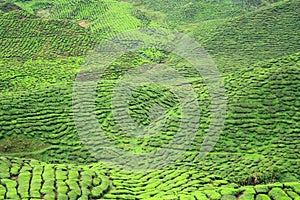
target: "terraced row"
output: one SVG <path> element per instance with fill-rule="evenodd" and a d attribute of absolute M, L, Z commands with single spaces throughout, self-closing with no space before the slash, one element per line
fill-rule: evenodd
<path fill-rule="evenodd" d="M 29 2 L 16 2 L 19 6 L 33 14 L 35 13 L 40 16 L 45 18 L 65 20 L 73 21 L 86 28 L 99 38 L 101 39 L 105 38 L 110 37 L 116 34 L 149 24 L 149 20 L 140 17 L 140 15 L 136 15 L 135 9 L 127 2 L 122 2 L 111 0 L 91 1 L 85 2 L 78 0 L 67 1 L 59 0 L 52 1 L 44 0 L 43 2 L 38 4 L 33 1 Z M 71 42 L 76 44 L 76 40 Z M 64 42 L 64 44 L 68 44 L 68 42 Z"/>
<path fill-rule="evenodd" d="M 146 7 L 150 15 L 152 14 L 152 10 L 161 12 L 165 15 L 164 22 L 166 22 L 172 27 L 178 27 L 178 25 L 183 25 L 189 26 L 190 24 L 202 22 L 207 20 L 211 20 L 228 18 L 244 14 L 248 12 L 249 10 L 241 4 L 241 1 L 222 1 L 216 2 L 212 1 L 210 2 L 191 0 L 175 0 L 171 2 L 166 0 L 157 1 L 153 0 L 139 0 L 137 1 L 133 1 L 133 4 L 140 8 Z"/>
<path fill-rule="evenodd" d="M 71 22 L 59 20 L 44 20 L 28 13 L 22 10 L 17 10 L 5 13 L 1 11 L 0 15 L 0 43 L 1 41 L 0 54 L 0 58 L 17 58 L 20 60 L 43 58 L 50 58 L 54 56 L 82 56 L 86 54 L 88 50 L 92 49 L 96 42 L 96 38 L 83 28 L 76 24 Z"/>
<path fill-rule="evenodd" d="M 227 73 L 247 67 L 251 66 L 257 62 L 290 55 L 299 51 L 299 31 L 300 23 L 298 14 L 300 6 L 300 2 L 296 0 L 297 1 L 281 1 L 275 4 L 257 10 L 248 14 L 231 19 L 222 25 L 218 26 L 217 29 L 213 30 L 203 43 L 204 48 L 212 55 L 221 71 Z"/>
<path fill-rule="evenodd" d="M 49 200 L 53 199 L 92 199 L 101 197 L 110 190 L 110 183 L 106 176 L 100 172 L 102 171 L 93 169 L 89 166 L 78 166 L 67 164 L 48 164 L 34 160 L 25 160 L 13 158 L 9 158 L 1 157 L 0 162 L 1 171 L 0 172 L 0 199 L 45 199 Z"/>
<path fill-rule="evenodd" d="M 75 78 L 76 74 L 78 71 L 79 67 L 82 62 L 82 58 L 58 58 L 47 61 L 42 59 L 22 61 L 18 61 L 17 59 L 0 59 L 0 89 L 2 94 L 15 91 L 27 91 L 32 89 L 36 89 L 60 82 L 62 84 L 66 84 L 72 82 Z"/>
<path fill-rule="evenodd" d="M 218 154 L 245 154 L 255 158 L 259 155 L 263 159 L 258 171 L 262 171 L 268 162 L 273 162 L 281 170 L 300 175 L 297 166 L 299 162 L 299 127 L 297 123 L 299 116 L 298 112 L 299 106 L 297 99 L 299 95 L 297 78 L 299 74 L 299 54 L 275 61 L 263 63 L 252 70 L 230 75 L 225 83 L 228 93 L 228 104 L 229 108 L 224 131 L 220 135 L 220 139 L 215 148 L 214 152 Z M 83 146 L 73 121 L 73 115 L 72 104 L 77 105 L 76 101 L 72 103 L 72 88 L 63 84 L 36 90 L 32 93 L 22 92 L 11 94 L 6 94 L 1 97 L 1 126 L 0 133 L 2 138 L 7 138 L 14 134 L 20 134 L 30 137 L 39 138 L 43 142 L 51 145 L 50 149 L 43 151 L 41 158 L 57 161 L 67 159 L 82 162 L 91 162 L 95 160 Z M 171 140 L 178 127 L 178 113 L 172 111 L 177 105 L 172 93 L 163 93 L 160 87 L 155 89 L 147 87 L 137 91 L 130 104 L 131 116 L 137 123 L 149 122 L 150 116 L 145 118 L 145 110 L 146 102 L 157 103 L 167 107 L 174 117 L 169 119 L 165 125 L 165 129 L 155 132 L 156 137 L 144 138 L 134 138 L 124 133 L 120 127 L 116 126 L 115 119 L 111 111 L 111 96 L 123 70 L 127 70 L 144 62 L 144 60 L 135 59 L 135 64 L 119 65 L 112 66 L 113 73 L 108 72 L 98 84 L 96 103 L 96 113 L 98 117 L 98 121 L 108 136 L 122 148 L 133 150 L 139 146 L 144 146 L 139 151 L 148 151 L 165 145 Z M 199 98 L 199 106 L 202 113 L 200 120 L 198 133 L 192 143 L 186 147 L 179 145 L 176 149 L 188 149 L 191 154 L 187 156 L 187 161 L 194 158 L 199 149 L 204 137 L 207 132 L 209 123 L 209 112 L 210 98 L 203 82 L 190 66 L 178 64 L 177 69 L 183 74 L 190 74 L 186 77 L 192 84 Z M 231 173 L 225 173 L 224 169 L 234 172 L 234 168 L 229 167 L 225 164 L 228 160 L 211 158 L 211 162 L 224 163 L 223 167 L 218 167 L 221 173 L 227 177 Z M 249 164 L 244 163 L 239 167 L 235 165 L 236 171 L 240 169 L 241 181 L 245 180 L 250 176 L 241 170 Z M 99 148 L 97 136 L 90 145 L 94 148 Z M 260 122 L 260 127 L 253 125 L 253 120 Z M 253 108 L 257 109 L 256 113 L 248 112 Z M 284 83 L 282 77 L 289 77 Z M 213 169 L 217 165 L 213 165 L 209 169 Z M 258 73 L 260 78 L 254 78 Z M 271 172 L 273 167 L 268 165 Z M 283 66 L 278 69 L 277 64 Z M 245 79 L 250 81 L 236 81 Z M 118 71 L 113 69 L 118 67 Z"/>
<path fill-rule="evenodd" d="M 70 164 L 48 164 L 35 160 L 1 157 L 0 190 L 0 198 L 7 199 L 75 199 L 97 199 L 101 197 L 105 199 L 197 199 L 205 200 L 236 199 L 249 200 L 247 199 L 285 200 L 298 200 L 300 197 L 300 182 L 275 183 L 262 185 L 248 186 L 240 186 L 223 179 L 213 173 L 201 172 L 195 169 L 182 167 L 180 170 L 175 167 L 170 167 L 159 170 L 145 171 L 129 171 L 106 167 L 99 163 L 81 166 Z"/>
<path fill-rule="evenodd" d="M 109 171 L 109 175 L 114 189 L 103 197 L 106 199 L 177 199 L 224 200 L 238 199 L 247 200 L 257 199 L 276 200 L 298 200 L 300 197 L 300 182 L 293 182 L 264 184 L 260 184 L 253 186 L 240 186 L 222 178 L 213 173 L 201 172 L 195 169 L 191 168 L 182 167 L 179 169 L 175 167 L 168 167 L 163 169 L 145 172 L 117 170 L 115 169 Z"/>

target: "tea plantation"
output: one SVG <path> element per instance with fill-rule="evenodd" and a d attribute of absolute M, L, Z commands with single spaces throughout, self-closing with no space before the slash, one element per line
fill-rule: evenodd
<path fill-rule="evenodd" d="M 0 199 L 82 200 L 86 199 L 221 200 L 300 200 L 300 10 L 300 0 L 264 1 L 227 0 L 209 1 L 123 0 L 39 0 L 0 0 Z M 122 37 L 127 31 L 139 29 L 155 30 L 168 29 L 178 33 L 184 33 L 202 46 L 219 71 L 226 101 L 226 111 L 219 111 L 207 78 L 185 57 L 163 50 L 165 44 L 134 50 L 140 41 L 138 34 L 131 40 L 126 40 L 132 50 L 122 49 L 118 52 L 98 50 L 107 39 L 114 38 L 110 48 L 119 41 L 113 36 Z M 214 113 L 224 113 L 224 124 L 216 136 L 210 134 L 214 128 Z M 93 57 L 99 52 L 101 60 L 96 62 L 109 64 L 99 71 L 84 67 L 94 62 Z M 190 95 L 183 97 L 175 93 L 182 88 L 187 92 L 192 91 L 197 104 L 189 100 Z M 127 88 L 134 90 L 127 99 L 114 94 L 125 94 Z M 144 72 L 159 77 L 151 82 L 149 77 L 144 77 Z M 199 153 L 206 150 L 210 151 L 202 158 Z M 176 37 L 167 34 L 166 38 L 176 41 Z M 160 157 L 166 158 L 164 165 L 160 164 Z M 150 160 L 143 160 L 143 155 L 150 155 Z M 192 44 L 183 44 L 188 47 L 193 48 Z M 182 131 L 188 135 L 177 135 Z M 191 104 L 196 109 L 188 109 Z M 135 81 L 142 83 L 137 87 Z"/>

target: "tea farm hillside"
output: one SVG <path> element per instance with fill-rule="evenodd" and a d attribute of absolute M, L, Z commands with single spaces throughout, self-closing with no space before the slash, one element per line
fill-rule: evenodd
<path fill-rule="evenodd" d="M 0 195 L 0 199 L 91 200 L 101 199 L 206 200 L 300 200 L 300 8 L 300 0 L 269 1 L 265 0 L 218 0 L 214 1 L 196 0 L 148 0 L 73 0 L 69 1 L 61 0 L 0 0 Z M 93 100 L 86 100 L 95 104 L 91 113 L 97 122 L 97 127 L 79 127 L 75 114 L 82 112 L 82 99 L 75 95 L 89 90 L 84 83 L 76 90 L 76 83 L 85 72 L 83 68 L 100 44 L 109 39 L 132 30 L 147 29 L 155 30 L 166 29 L 179 34 L 185 34 L 202 46 L 214 63 L 220 74 L 226 99 L 226 111 L 224 115 L 224 125 L 210 152 L 203 158 L 198 157 L 210 132 L 214 106 L 207 81 L 186 58 L 155 47 L 123 52 L 106 67 L 98 79 Z M 123 160 L 123 165 L 119 166 L 101 159 L 98 155 L 108 158 L 124 151 L 134 154 L 146 154 L 165 147 L 175 139 L 184 122 L 183 105 L 180 98 L 169 88 L 158 83 L 145 84 L 135 90 L 128 101 L 128 111 L 131 119 L 140 127 L 150 127 L 151 135 L 136 136 L 123 130 L 131 130 L 131 124 L 126 124 L 122 127 L 116 122 L 124 120 L 124 114 L 116 115 L 113 108 L 122 108 L 124 101 L 113 101 L 114 93 L 129 73 L 139 72 L 140 66 L 152 66 L 151 71 L 171 68 L 186 81 L 177 85 L 188 84 L 194 91 L 200 116 L 198 121 L 192 123 L 198 127 L 190 143 L 175 143 L 169 150 L 179 155 L 174 161 L 153 169 L 138 170 L 134 167 L 125 167 L 131 160 Z M 104 144 L 97 135 L 99 129 L 121 152 L 103 151 Z M 159 105 L 165 112 L 153 111 L 153 105 Z M 136 166 L 147 164 L 136 161 Z M 83 76 L 82 83 L 90 81 Z M 159 125 L 152 127 L 154 121 Z"/>

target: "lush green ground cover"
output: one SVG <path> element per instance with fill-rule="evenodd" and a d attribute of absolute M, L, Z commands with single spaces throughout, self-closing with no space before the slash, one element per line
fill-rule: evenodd
<path fill-rule="evenodd" d="M 179 24 L 186 24 L 190 22 L 200 22 L 208 20 L 217 19 L 221 19 L 235 16 L 243 14 L 248 12 L 247 8 L 243 6 L 241 2 L 237 1 L 236 2 L 232 1 L 201 1 L 191 0 L 193 1 L 185 0 L 177 0 L 171 1 L 163 0 L 159 1 L 151 0 L 145 1 L 147 0 L 132 0 L 135 6 L 140 7 L 141 5 L 146 6 L 148 10 L 152 10 L 161 12 L 166 14 L 164 20 L 167 24 L 175 26 Z"/>
<path fill-rule="evenodd" d="M 86 165 L 60 164 L 49 164 L 31 159 L 21 159 L 6 157 L 1 157 L 0 190 L 1 196 L 6 199 L 98 199 L 104 195 L 104 199 L 199 199 L 203 200 L 208 199 L 274 199 L 276 200 L 289 199 L 299 200 L 300 184 L 296 182 L 275 183 L 262 185 L 248 186 L 240 186 L 223 179 L 219 176 L 202 173 L 196 170 L 183 170 L 168 168 L 150 172 L 135 172 L 111 169 L 97 163 Z"/>
<path fill-rule="evenodd" d="M 27 11 L 32 14 L 36 14 L 43 17 L 47 19 L 66 20 L 74 22 L 86 28 L 91 32 L 96 34 L 97 37 L 101 39 L 109 37 L 127 30 L 134 29 L 138 27 L 142 27 L 148 25 L 150 21 L 141 13 L 140 14 L 128 3 L 124 2 L 120 2 L 113 0 L 93 1 L 85 1 L 75 0 L 71 2 L 58 0 L 52 1 L 48 0 L 44 0 L 40 2 L 32 1 L 15 1 L 15 3 Z M 59 26 L 63 29 L 63 24 Z M 76 41 L 71 44 L 76 45 Z M 86 46 L 81 45 L 81 49 Z M 65 42 L 63 43 L 66 45 L 69 43 Z M 85 37 L 82 33 L 81 37 Z M 72 32 L 72 29 L 68 31 Z M 80 39 L 84 41 L 84 38 Z M 90 40 L 88 44 L 91 44 Z"/>
<path fill-rule="evenodd" d="M 1 29 L 0 34 L 1 37 L 0 58 L 15 58 L 21 61 L 30 59 L 34 60 L 41 58 L 53 59 L 57 57 L 66 56 L 81 56 L 86 54 L 89 49 L 93 48 L 95 42 L 95 38 L 83 28 L 76 24 L 67 21 L 57 20 L 46 20 L 37 17 L 24 11 L 15 10 L 10 12 L 4 12 L 0 13 L 0 25 Z"/>
<path fill-rule="evenodd" d="M 2 199 L 82 199 L 95 199 L 102 196 L 110 190 L 111 185 L 109 180 L 102 172 L 101 167 L 96 165 L 90 166 L 86 165 L 82 166 L 77 166 L 69 164 L 48 164 L 35 160 L 27 160 L 1 157 L 1 171 L 0 176 L 1 180 L 0 185 L 0 193 Z"/>
<path fill-rule="evenodd" d="M 300 192 L 299 124 L 300 68 L 299 39 L 299 1 L 285 1 L 233 18 L 228 18 L 230 9 L 236 10 L 234 16 L 246 12 L 236 5 L 215 2 L 205 4 L 200 1 L 197 5 L 203 5 L 204 13 L 197 15 L 194 19 L 204 19 L 199 23 L 186 24 L 178 28 L 188 32 L 209 50 L 223 74 L 228 107 L 224 129 L 214 150 L 203 160 L 196 157 L 209 126 L 210 118 L 210 95 L 201 75 L 188 63 L 181 58 L 151 49 L 126 54 L 109 66 L 98 82 L 95 114 L 100 125 L 110 139 L 121 148 L 133 152 L 148 152 L 169 143 L 178 128 L 180 113 L 180 106 L 176 97 L 170 90 L 156 84 L 143 86 L 135 92 L 129 102 L 129 108 L 132 118 L 140 125 L 148 125 L 152 119 L 148 112 L 152 104 L 158 104 L 166 109 L 166 124 L 159 132 L 155 132 L 155 137 L 135 138 L 128 136 L 114 121 L 110 100 L 115 87 L 123 77 L 124 73 L 141 65 L 163 63 L 176 69 L 192 86 L 197 94 L 201 115 L 198 131 L 192 143 L 188 148 L 178 145 L 173 150 L 181 152 L 182 158 L 162 169 L 149 171 L 132 171 L 122 170 L 99 162 L 83 144 L 75 126 L 73 115 L 78 100 L 73 100 L 73 83 L 86 54 L 92 49 L 99 40 L 117 33 L 138 27 L 155 25 L 147 15 L 154 11 L 139 12 L 134 9 L 140 6 L 111 0 L 86 2 L 80 1 L 43 1 L 39 2 L 33 1 L 15 1 L 19 8 L 1 2 L 0 21 L 0 92 L 0 199 L 194 199 L 244 199 L 299 200 Z M 189 2 L 171 2 L 167 3 L 149 1 L 147 6 L 162 13 L 170 9 L 162 5 L 171 6 L 175 3 L 184 4 Z M 96 135 L 90 146 L 94 147 L 93 151 L 101 150 Z M 176 21 L 177 14 L 170 11 L 167 19 Z M 217 16 L 216 11 L 223 7 L 225 12 Z M 216 10 L 211 9 L 218 4 Z"/>
<path fill-rule="evenodd" d="M 213 31 L 207 41 L 203 42 L 204 47 L 212 54 L 221 70 L 227 71 L 238 70 L 243 66 L 247 67 L 257 62 L 292 54 L 299 51 L 299 31 L 300 23 L 298 15 L 300 7 L 300 1 L 283 1 L 260 9 L 245 15 L 233 19 L 223 24 Z"/>

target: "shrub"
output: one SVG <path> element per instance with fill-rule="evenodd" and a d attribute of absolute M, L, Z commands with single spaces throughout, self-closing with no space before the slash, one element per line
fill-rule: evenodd
<path fill-rule="evenodd" d="M 7 161 L 1 160 L 0 161 L 0 170 L 1 168 L 0 173 L 0 179 L 7 178 L 11 177 L 10 176 L 9 169 L 9 165 L 10 165 Z"/>
<path fill-rule="evenodd" d="M 269 192 L 268 186 L 264 185 L 257 185 L 255 186 L 254 187 L 255 191 L 258 193 L 268 193 L 268 190 Z"/>
<path fill-rule="evenodd" d="M 1 182 L 4 183 L 7 189 L 6 197 L 9 199 L 18 199 L 20 198 L 17 193 L 16 187 L 17 185 L 16 181 L 8 179 L 2 179 Z"/>
<path fill-rule="evenodd" d="M 222 196 L 221 200 L 236 200 L 236 196 L 232 195 L 226 195 Z"/>
<path fill-rule="evenodd" d="M 287 183 L 289 184 L 284 184 L 287 186 L 292 188 L 293 190 L 294 191 L 300 195 L 300 183 Z"/>
<path fill-rule="evenodd" d="M 256 198 L 256 200 L 271 200 L 270 197 L 265 194 L 258 194 Z"/>
<path fill-rule="evenodd" d="M 23 172 L 21 172 L 18 177 L 18 184 L 19 182 L 18 189 L 17 187 L 19 193 L 21 196 L 21 198 L 25 198 L 29 197 L 28 190 L 29 192 L 29 185 L 31 177 L 31 173 L 27 171 Z"/>
<path fill-rule="evenodd" d="M 197 191 L 193 193 L 196 199 L 199 200 L 208 200 L 208 199 L 205 194 L 199 191 Z"/>
<path fill-rule="evenodd" d="M 221 195 L 217 192 L 213 190 L 204 190 L 204 193 L 212 200 L 217 200 L 221 199 Z"/>
<path fill-rule="evenodd" d="M 269 196 L 275 200 L 293 200 L 280 188 L 274 188 L 269 192 Z"/>
<path fill-rule="evenodd" d="M 239 199 L 240 200 L 254 200 L 254 198 L 255 200 L 254 195 L 248 194 L 242 194 Z"/>
<path fill-rule="evenodd" d="M 55 189 L 54 184 L 54 180 L 50 180 L 52 179 L 48 180 L 46 179 L 44 183 L 43 184 L 41 191 L 42 194 L 48 194 L 48 193 L 50 194 L 54 192 L 54 187 Z"/>
<path fill-rule="evenodd" d="M 55 173 L 56 177 L 56 180 L 66 180 L 67 179 L 67 175 L 68 171 L 66 170 L 60 169 L 56 169 Z"/>
<path fill-rule="evenodd" d="M 103 192 L 104 192 L 102 188 L 103 187 L 98 186 L 96 187 L 94 187 L 91 192 L 93 198 L 99 198 L 103 196 Z"/>
<path fill-rule="evenodd" d="M 6 192 L 6 188 L 2 185 L 0 185 L 0 199 L 2 196 L 3 198 Z"/>
<path fill-rule="evenodd" d="M 52 191 L 44 195 L 44 199 L 47 200 L 55 200 L 56 198 L 55 192 Z"/>
<path fill-rule="evenodd" d="M 78 198 L 80 194 L 77 193 L 73 190 L 71 190 L 68 194 L 68 196 L 70 200 L 77 199 L 78 199 Z"/>

